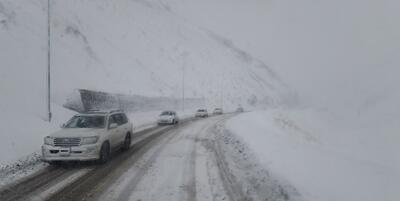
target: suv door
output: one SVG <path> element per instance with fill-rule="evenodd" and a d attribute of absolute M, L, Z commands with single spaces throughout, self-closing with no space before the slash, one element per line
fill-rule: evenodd
<path fill-rule="evenodd" d="M 127 119 L 125 115 L 121 113 L 117 114 L 116 115 L 116 119 L 119 126 L 118 129 L 118 143 L 122 144 L 124 142 L 126 133 L 128 132 L 128 123 Z"/>
<path fill-rule="evenodd" d="M 179 121 L 179 117 L 177 116 L 176 112 L 173 112 L 174 119 L 177 123 Z"/>
<path fill-rule="evenodd" d="M 120 144 L 119 139 L 120 132 L 119 130 L 120 128 L 117 116 L 117 114 L 114 114 L 109 116 L 108 127 L 108 131 L 110 143 L 112 147 L 113 148 L 114 148 Z M 110 125 L 114 123 L 116 123 L 118 126 L 115 128 L 110 128 Z"/>
<path fill-rule="evenodd" d="M 126 115 L 127 114 L 121 113 L 122 123 L 122 129 L 123 133 L 122 133 L 124 140 L 125 138 L 126 133 L 130 132 L 131 130 L 131 124 L 130 124 L 128 119 Z"/>

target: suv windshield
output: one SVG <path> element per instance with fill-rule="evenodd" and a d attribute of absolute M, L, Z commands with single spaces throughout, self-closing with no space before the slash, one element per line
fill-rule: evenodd
<path fill-rule="evenodd" d="M 104 128 L 105 126 L 105 117 L 103 116 L 73 116 L 75 117 L 71 118 L 65 126 L 65 128 Z"/>
<path fill-rule="evenodd" d="M 199 109 L 198 112 L 205 112 L 205 110 L 203 109 Z"/>
<path fill-rule="evenodd" d="M 168 115 L 168 116 L 172 115 L 172 112 L 168 111 L 165 111 L 161 113 L 161 116 Z"/>

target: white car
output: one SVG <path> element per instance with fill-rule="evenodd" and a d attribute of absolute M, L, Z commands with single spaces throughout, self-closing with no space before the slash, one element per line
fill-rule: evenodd
<path fill-rule="evenodd" d="M 111 151 L 120 148 L 126 151 L 130 147 L 132 135 L 132 123 L 130 123 L 125 113 L 120 110 L 113 110 L 115 111 L 103 112 L 93 112 L 75 115 L 58 131 L 44 138 L 44 143 L 42 146 L 42 160 L 51 164 L 55 164 L 61 161 L 83 161 L 96 160 L 101 163 L 105 163 L 109 160 Z"/>
<path fill-rule="evenodd" d="M 223 114 L 223 112 L 222 108 L 215 108 L 213 112 L 214 115 L 219 115 Z"/>
<path fill-rule="evenodd" d="M 244 108 L 240 106 L 236 109 L 236 113 L 237 112 L 239 113 L 244 112 Z"/>
<path fill-rule="evenodd" d="M 209 115 L 206 109 L 198 109 L 195 115 L 195 117 L 203 117 L 204 118 L 209 116 Z"/>
<path fill-rule="evenodd" d="M 176 113 L 175 111 L 163 111 L 160 115 L 157 122 L 159 124 L 157 125 L 174 124 L 178 124 L 179 122 L 179 118 Z"/>

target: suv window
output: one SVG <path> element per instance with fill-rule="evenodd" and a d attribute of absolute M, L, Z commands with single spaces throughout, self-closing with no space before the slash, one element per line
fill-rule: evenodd
<path fill-rule="evenodd" d="M 65 128 L 104 128 L 105 124 L 105 120 L 104 116 L 74 116 L 69 120 L 65 126 Z"/>
<path fill-rule="evenodd" d="M 168 115 L 169 116 L 174 115 L 172 113 L 174 112 L 169 111 L 165 111 L 161 113 L 161 117 L 163 115 Z"/>
<path fill-rule="evenodd" d="M 115 113 L 113 116 L 112 114 L 109 118 L 109 121 L 108 126 L 109 128 L 111 124 L 116 123 L 119 125 L 120 125 L 118 122 L 116 115 Z"/>
<path fill-rule="evenodd" d="M 121 114 L 115 114 L 110 117 L 113 119 L 114 123 L 117 123 L 118 125 L 122 125 L 128 122 L 127 119 L 127 118 L 124 114 L 120 113 Z"/>
<path fill-rule="evenodd" d="M 122 114 L 118 114 L 121 116 L 121 120 L 122 124 L 128 123 L 128 119 L 126 115 L 124 113 L 120 113 Z"/>

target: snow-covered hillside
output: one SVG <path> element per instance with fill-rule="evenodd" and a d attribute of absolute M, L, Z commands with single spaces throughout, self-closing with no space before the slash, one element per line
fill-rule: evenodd
<path fill-rule="evenodd" d="M 328 110 L 302 109 L 298 110 L 272 110 L 247 113 L 236 117 L 227 122 L 227 129 L 237 137 L 238 141 L 242 141 L 253 151 L 257 158 L 270 173 L 276 177 L 295 186 L 305 200 L 314 201 L 326 200 L 333 201 L 352 201 L 356 200 L 371 201 L 379 200 L 392 201 L 398 200 L 400 196 L 398 189 L 400 185 L 400 161 L 398 156 L 400 140 L 398 133 L 398 123 L 391 121 L 386 122 L 383 129 L 381 122 L 373 121 L 362 118 L 346 117 Z"/>
<path fill-rule="evenodd" d="M 68 96 L 76 88 L 85 88 L 111 92 L 152 96 L 181 97 L 182 89 L 182 78 L 184 73 L 185 93 L 187 97 L 205 98 L 209 107 L 219 106 L 223 103 L 225 107 L 232 108 L 240 104 L 263 102 L 278 103 L 287 97 L 288 89 L 275 72 L 262 61 L 235 46 L 234 42 L 225 37 L 205 28 L 199 27 L 176 14 L 168 3 L 161 1 L 144 0 L 96 1 L 64 0 L 51 2 L 52 103 L 55 110 L 56 123 L 49 125 L 42 120 L 46 117 L 45 108 L 46 86 L 47 6 L 47 0 L 0 0 L 0 93 L 2 94 L 0 102 L 1 119 L 0 132 L 3 138 L 16 139 L 2 143 L 0 152 L 11 156 L 0 155 L 0 161 L 6 161 L 12 158 L 26 154 L 33 150 L 24 148 L 23 139 L 34 140 L 32 147 L 39 146 L 42 137 L 68 117 L 69 113 L 60 107 Z M 36 124 L 43 124 L 43 129 L 37 129 Z"/>
<path fill-rule="evenodd" d="M 66 95 L 76 88 L 85 88 L 136 94 L 181 97 L 182 73 L 184 68 L 186 95 L 192 97 L 205 97 L 215 104 L 219 99 L 222 89 L 227 104 L 245 103 L 255 95 L 259 100 L 268 97 L 279 102 L 279 95 L 284 93 L 284 87 L 275 72 L 261 61 L 235 46 L 233 42 L 213 32 L 196 26 L 175 15 L 163 1 L 133 1 L 125 0 L 114 2 L 104 0 L 98 1 L 52 1 L 51 10 L 52 40 L 52 64 L 54 101 L 62 102 Z M 2 51 L 2 75 L 8 72 L 8 80 L 2 80 L 4 84 L 19 86 L 25 83 L 42 93 L 45 82 L 43 78 L 46 62 L 46 0 L 16 1 L 2 0 L 0 10 L 2 18 L 1 36 Z M 32 90 L 13 88 L 14 93 L 24 93 Z M 19 76 L 20 82 L 12 81 Z"/>
<path fill-rule="evenodd" d="M 394 201 L 400 197 L 398 192 L 400 176 L 399 145 L 400 96 L 398 76 L 400 29 L 395 25 L 398 14 L 396 1 L 375 1 L 347 0 L 326 2 L 277 0 L 219 0 L 192 1 L 188 0 L 91 0 L 51 0 L 51 50 L 53 123 L 46 122 L 46 110 L 47 0 L 0 0 L 0 166 L 39 150 L 44 136 L 55 130 L 74 113 L 61 106 L 79 88 L 116 93 L 175 98 L 181 98 L 183 85 L 186 97 L 203 98 L 210 109 L 223 105 L 226 112 L 242 104 L 247 109 L 258 105 L 276 105 L 297 103 L 297 97 L 289 87 L 299 88 L 302 98 L 307 97 L 306 109 L 264 111 L 244 114 L 228 121 L 226 128 L 254 151 L 269 172 L 294 186 L 308 200 L 362 201 L 373 200 Z M 130 114 L 136 126 L 143 128 L 151 125 L 159 111 Z"/>

